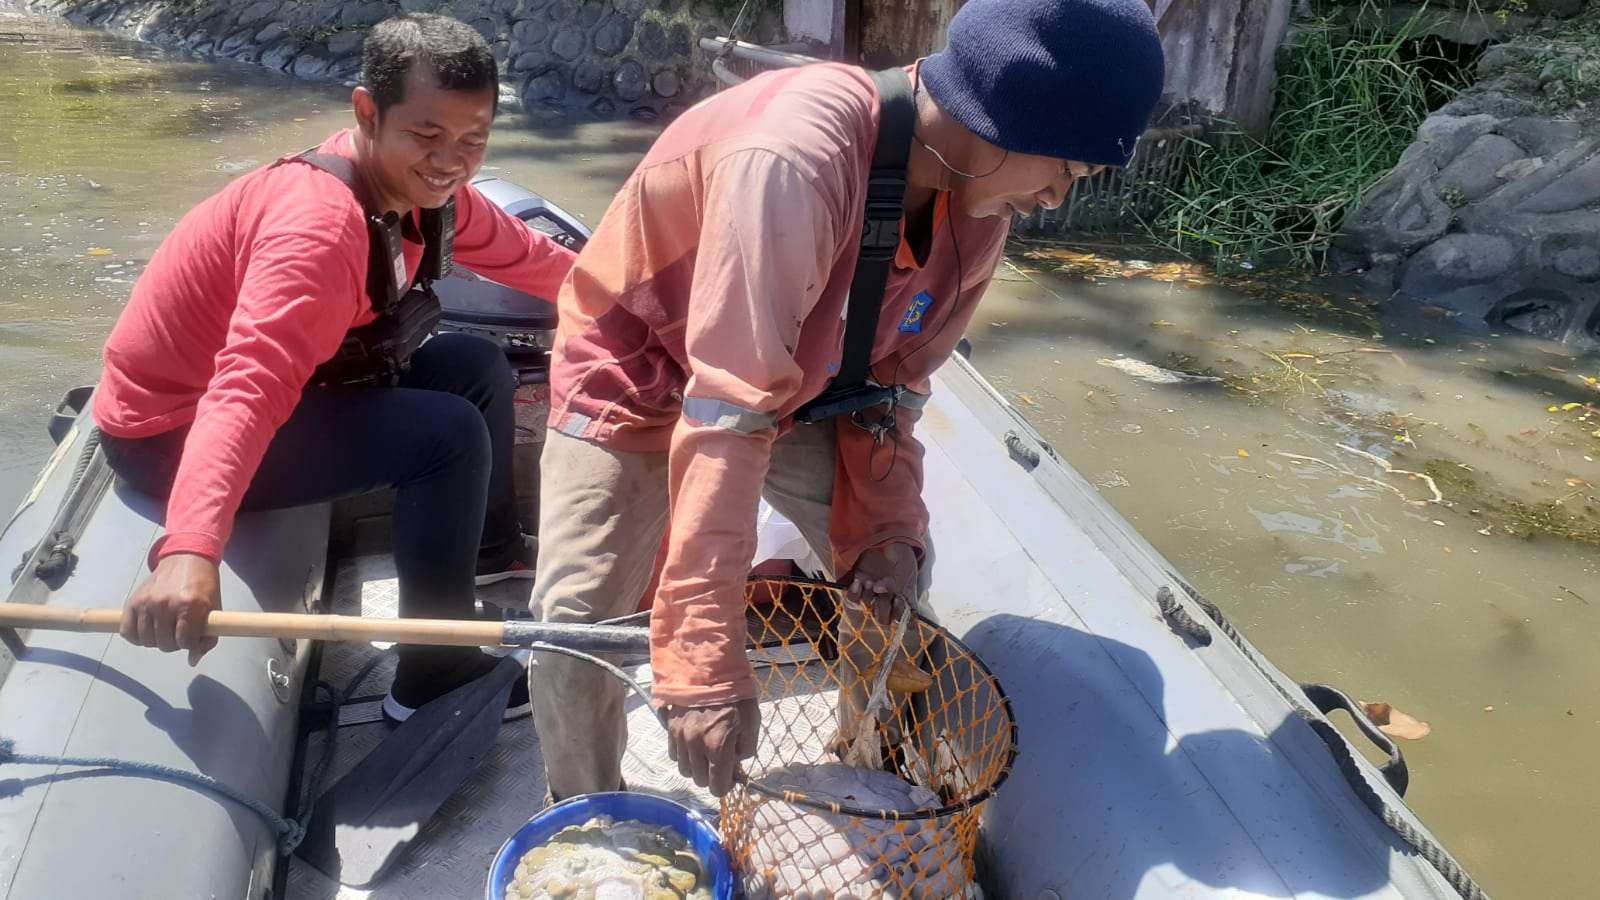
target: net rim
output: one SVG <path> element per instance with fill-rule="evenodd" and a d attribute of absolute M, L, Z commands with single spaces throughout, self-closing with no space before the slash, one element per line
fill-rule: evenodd
<path fill-rule="evenodd" d="M 937 807 L 906 812 L 865 808 L 813 799 L 798 793 L 771 788 L 753 781 L 741 766 L 735 777 L 737 784 L 767 798 L 832 814 L 888 821 L 917 821 L 951 817 L 972 811 L 991 798 L 1009 778 L 1018 752 L 1017 725 L 1010 698 L 1002 683 L 981 657 L 948 629 L 916 612 L 914 618 L 964 653 L 974 666 L 987 676 L 999 698 L 1006 725 L 1007 746 L 1000 770 L 989 784 L 969 797 Z M 749 579 L 746 586 L 769 585 L 794 585 L 802 587 L 826 588 L 843 595 L 848 591 L 844 585 L 826 580 L 793 576 L 762 576 Z"/>

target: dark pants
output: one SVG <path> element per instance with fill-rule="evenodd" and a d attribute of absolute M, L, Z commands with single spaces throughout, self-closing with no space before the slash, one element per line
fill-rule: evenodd
<path fill-rule="evenodd" d="M 515 511 L 512 469 L 514 376 L 503 353 L 494 343 L 468 335 L 446 334 L 431 339 L 414 355 L 411 366 L 398 387 L 308 387 L 288 420 L 275 434 L 242 500 L 241 511 L 284 508 L 344 498 L 392 487 L 397 490 L 393 520 L 394 554 L 399 582 L 401 616 L 466 619 L 474 614 L 474 580 L 479 556 L 496 557 L 522 538 Z M 189 430 L 188 426 L 140 439 L 102 438 L 112 470 L 136 489 L 161 498 L 169 496 Z M 401 647 L 399 678 L 426 680 L 427 673 L 459 662 L 462 653 L 452 648 Z"/>

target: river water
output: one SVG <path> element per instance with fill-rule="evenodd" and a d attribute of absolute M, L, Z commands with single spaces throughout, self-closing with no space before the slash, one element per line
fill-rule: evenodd
<path fill-rule="evenodd" d="M 1396 319 L 1381 307 L 1290 279 L 1214 278 L 1183 264 L 1018 244 L 971 331 L 976 365 L 1033 420 L 1047 439 L 1275 661 L 1298 679 L 1332 683 L 1365 700 L 1385 701 L 1432 725 L 1430 736 L 1404 745 L 1414 776 L 1409 801 L 1496 897 L 1586 897 L 1592 880 L 1582 867 L 1600 811 L 1600 775 L 1592 762 L 1599 741 L 1600 587 L 1593 578 L 1600 536 L 1591 482 L 1600 482 L 1600 396 L 1600 365 L 1502 336 L 1466 334 L 1445 318 Z M 196 64 L 137 44 L 0 11 L 0 507 L 10 508 L 50 450 L 44 418 L 64 389 L 95 380 L 100 346 L 143 263 L 186 208 L 253 166 L 314 143 L 349 121 L 348 90 L 301 84 L 245 67 Z M 496 131 L 487 169 L 535 189 L 593 224 L 653 135 L 640 123 L 576 123 L 506 114 Z"/>

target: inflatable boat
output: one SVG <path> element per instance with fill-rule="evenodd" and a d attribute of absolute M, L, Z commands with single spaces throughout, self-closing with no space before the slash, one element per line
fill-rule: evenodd
<path fill-rule="evenodd" d="M 1094 491 L 962 357 L 942 369 L 917 433 L 926 447 L 926 497 L 939 556 L 930 602 L 933 616 L 984 660 L 1009 693 L 1020 750 L 1009 778 L 985 808 L 977 878 L 990 898 L 1329 897 L 1448 898 L 1482 893 L 1404 804 L 1405 768 L 1398 751 L 1333 687 L 1298 684 L 1270 664 Z M 543 806 L 538 736 L 526 720 L 503 727 L 494 753 L 415 835 L 406 857 L 373 886 L 350 889 L 280 851 L 278 836 L 255 811 L 186 783 L 116 768 L 25 763 L 0 753 L 0 897 L 16 900 L 63 897 L 168 898 L 457 897 L 477 896 L 500 843 Z M 107 635 L 5 630 L 0 657 L 0 737 L 11 754 L 123 760 L 200 773 L 289 817 L 306 816 L 326 768 L 346 767 L 387 733 L 368 696 L 332 712 L 319 682 L 341 687 L 375 649 L 274 639 L 227 638 L 197 666 Z M 146 554 L 161 529 L 162 505 L 119 485 L 104 466 L 82 389 L 70 395 L 48 424 L 59 445 L 0 537 L 11 601 L 69 607 L 119 607 L 146 573 Z M 225 553 L 222 592 L 229 609 L 393 614 L 393 570 L 384 542 L 385 502 L 381 495 L 359 501 L 242 515 Z M 526 421 L 535 423 L 553 318 L 549 304 L 464 273 L 444 284 L 445 326 L 501 340 L 526 384 Z M 706 802 L 679 779 L 645 710 L 636 705 L 626 775 L 630 786 Z M 588 232 L 560 208 L 503 180 L 479 179 L 479 189 L 530 224 L 576 247 Z M 483 596 L 486 616 L 526 603 L 526 583 Z M 1328 718 L 1342 708 L 1362 737 L 1349 742 Z M 537 423 L 523 443 L 537 447 Z M 381 673 L 366 688 L 382 693 Z"/>

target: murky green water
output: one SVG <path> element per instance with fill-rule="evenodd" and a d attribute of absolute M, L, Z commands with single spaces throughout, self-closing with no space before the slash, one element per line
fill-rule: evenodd
<path fill-rule="evenodd" d="M 1590 894 L 1582 864 L 1600 808 L 1600 778 L 1590 761 L 1599 738 L 1600 601 L 1595 544 L 1507 535 L 1540 521 L 1593 538 L 1600 529 L 1588 482 L 1600 480 L 1600 416 L 1561 406 L 1600 398 L 1584 377 L 1600 376 L 1596 362 L 1571 360 L 1501 338 L 1465 339 L 1439 321 L 1389 322 L 1378 309 L 1275 288 L 1261 296 L 1194 282 L 1183 269 L 1122 267 L 1138 277 L 1082 278 L 1105 263 L 1062 256 L 1019 260 L 1002 274 L 972 332 L 978 367 L 1028 412 L 1058 449 L 1292 676 L 1337 684 L 1363 699 L 1387 701 L 1431 723 L 1433 735 L 1409 745 L 1415 807 L 1497 897 L 1564 897 Z M 43 419 L 63 390 L 96 378 L 99 348 L 139 270 L 168 228 L 192 204 L 259 163 L 312 144 L 349 121 L 347 90 L 300 84 L 251 69 L 189 63 L 137 45 L 0 11 L 0 508 L 9 509 L 49 451 Z M 636 124 L 578 124 L 507 116 L 496 132 L 488 166 L 594 222 L 648 143 L 651 131 Z M 1108 364 L 1121 357 L 1225 381 L 1153 385 Z M 1339 444 L 1387 459 L 1397 469 L 1434 473 L 1451 506 L 1411 503 L 1432 496 L 1425 481 L 1395 474 Z"/>
<path fill-rule="evenodd" d="M 1600 815 L 1600 778 L 1593 764 L 1600 724 L 1594 689 L 1600 682 L 1600 586 L 1594 578 L 1600 545 L 1511 535 L 1537 521 L 1600 538 L 1594 482 L 1600 483 L 1600 415 L 1562 406 L 1600 400 L 1588 377 L 1600 376 L 1600 360 L 1572 360 L 1508 338 L 1466 337 L 1440 321 L 1388 321 L 1376 306 L 1280 289 L 1267 299 L 1188 280 L 1178 267 L 1131 268 L 1134 277 L 1085 278 L 1098 261 L 1023 258 L 1006 269 L 971 334 L 976 365 L 1031 416 L 1054 446 L 1284 670 L 1302 681 L 1329 682 L 1364 700 L 1386 701 L 1432 724 L 1430 737 L 1403 745 L 1414 777 L 1408 800 L 1495 897 L 1576 897 L 1592 893 L 1581 863 Z M 1222 382 L 1153 385 L 1109 365 L 1121 357 L 1223 378 Z M 1386 460 L 1394 469 L 1431 474 L 1451 505 L 1416 503 L 1434 496 L 1424 479 L 1394 473 L 1355 449 Z"/>

